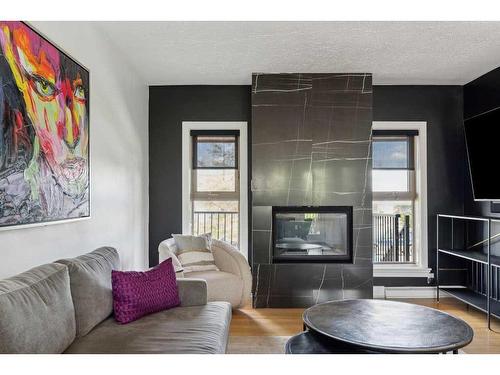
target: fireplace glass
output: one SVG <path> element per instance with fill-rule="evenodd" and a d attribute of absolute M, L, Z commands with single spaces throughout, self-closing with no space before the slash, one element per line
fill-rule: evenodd
<path fill-rule="evenodd" d="M 352 262 L 352 206 L 322 206 L 320 207 L 273 207 L 273 262 L 277 263 L 290 262 Z"/>

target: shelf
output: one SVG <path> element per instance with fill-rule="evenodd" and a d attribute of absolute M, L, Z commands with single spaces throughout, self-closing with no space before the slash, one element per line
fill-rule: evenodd
<path fill-rule="evenodd" d="M 463 250 L 438 249 L 439 252 L 466 259 L 485 264 L 487 264 L 487 254 L 479 251 Z M 496 267 L 500 267 L 500 257 L 492 255 L 490 257 L 491 265 Z"/>
<path fill-rule="evenodd" d="M 439 254 L 445 254 L 460 258 L 469 260 L 473 262 L 486 265 L 488 278 L 487 279 L 489 298 L 486 296 L 471 289 L 465 288 L 461 288 L 439 287 L 439 277 L 437 279 L 437 286 L 438 292 L 441 290 L 448 295 L 457 299 L 486 313 L 487 313 L 488 329 L 491 329 L 490 324 L 490 317 L 493 316 L 500 319 L 500 301 L 491 299 L 492 294 L 489 290 L 495 285 L 495 290 L 494 294 L 497 295 L 499 286 L 498 275 L 498 270 L 500 270 L 500 256 L 491 254 L 491 226 L 492 222 L 499 222 L 500 220 L 487 217 L 477 217 L 437 214 L 437 239 L 436 265 L 439 265 Z M 447 249 L 439 247 L 439 224 L 440 218 L 447 218 L 451 219 L 451 243 L 453 248 L 454 231 L 453 233 L 453 219 L 478 221 L 487 224 L 487 239 L 480 242 L 477 244 L 485 244 L 485 248 L 479 249 L 483 251 L 459 249 Z M 490 309 L 489 314 L 487 310 L 488 300 Z M 439 267 L 435 273 L 439 275 Z M 495 281 L 492 276 L 496 274 Z M 498 235 L 493 236 L 493 238 L 497 237 Z"/>
<path fill-rule="evenodd" d="M 467 220 L 478 221 L 487 222 L 491 219 L 485 217 L 469 216 L 454 215 L 446 214 L 437 214 L 437 217 L 440 217 L 454 219 Z"/>
<path fill-rule="evenodd" d="M 484 312 L 487 312 L 487 300 L 486 296 L 468 289 L 464 288 L 452 288 L 440 287 L 439 290 L 448 294 L 460 300 L 465 303 L 474 307 Z M 500 318 L 500 302 L 490 299 L 491 309 L 491 315 L 497 317 L 495 318 Z"/>

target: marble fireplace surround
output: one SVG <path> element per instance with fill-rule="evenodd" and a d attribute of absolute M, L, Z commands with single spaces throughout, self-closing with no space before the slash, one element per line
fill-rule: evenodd
<path fill-rule="evenodd" d="M 329 300 L 356 298 L 373 298 L 372 239 L 371 150 L 372 96 L 372 78 L 370 73 L 288 74 L 269 74 L 255 73 L 252 78 L 252 238 L 251 242 L 253 282 L 253 307 L 305 307 Z M 353 206 L 353 263 L 273 263 L 271 255 L 272 237 L 272 206 Z"/>

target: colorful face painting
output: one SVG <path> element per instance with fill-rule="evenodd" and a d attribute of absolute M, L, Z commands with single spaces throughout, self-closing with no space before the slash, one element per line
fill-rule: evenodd
<path fill-rule="evenodd" d="M 4 227 L 86 217 L 90 215 L 89 184 L 89 72 L 24 23 L 0 21 L 0 228 Z"/>

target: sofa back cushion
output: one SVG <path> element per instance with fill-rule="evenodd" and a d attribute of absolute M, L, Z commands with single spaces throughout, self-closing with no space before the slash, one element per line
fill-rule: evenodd
<path fill-rule="evenodd" d="M 0 353 L 61 353 L 75 340 L 75 315 L 70 288 L 70 281 L 67 267 L 61 264 L 53 263 L 40 266 L 13 277 L 0 281 Z"/>
<path fill-rule="evenodd" d="M 76 336 L 79 337 L 86 335 L 93 328 L 102 321 L 110 316 L 113 311 L 113 301 L 111 279 L 111 271 L 119 269 L 119 256 L 116 250 L 110 247 L 102 247 L 90 253 L 74 258 L 60 260 L 56 262 L 67 265 L 69 272 L 72 298 L 75 309 L 76 325 Z"/>

